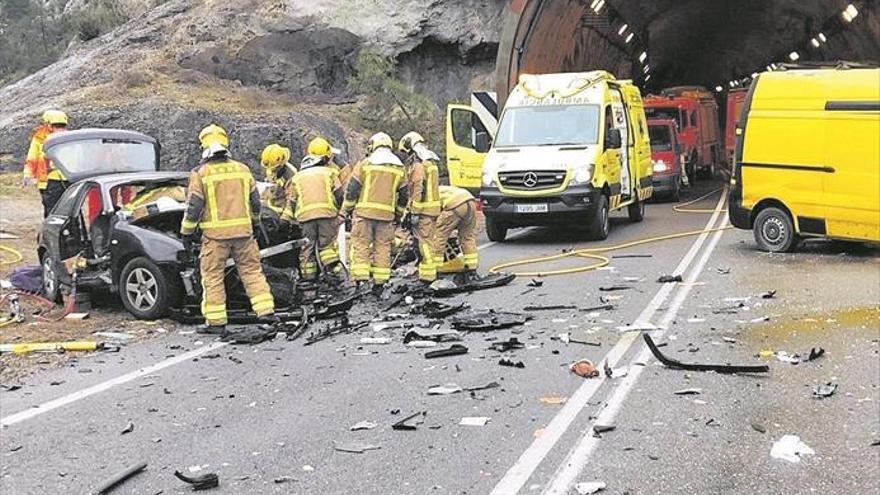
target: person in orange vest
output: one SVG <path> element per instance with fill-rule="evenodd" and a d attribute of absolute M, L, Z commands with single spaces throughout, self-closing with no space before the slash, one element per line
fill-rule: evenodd
<path fill-rule="evenodd" d="M 28 187 L 36 184 L 40 192 L 44 211 L 44 219 L 48 215 L 60 198 L 66 187 L 64 178 L 42 151 L 45 140 L 52 134 L 66 130 L 68 125 L 68 117 L 64 112 L 57 110 L 47 110 L 42 115 L 42 124 L 35 129 L 32 135 L 23 172 L 22 184 Z"/>
<path fill-rule="evenodd" d="M 351 279 L 362 285 L 373 279 L 373 294 L 379 296 L 384 292 L 384 285 L 389 281 L 391 273 L 391 255 L 394 239 L 394 222 L 400 219 L 408 202 L 406 174 L 403 164 L 392 150 L 393 142 L 386 133 L 377 133 L 370 138 L 367 145 L 368 156 L 354 166 L 346 189 L 345 198 L 339 217 L 339 222 L 343 222 L 354 211 L 351 235 L 352 247 Z"/>
<path fill-rule="evenodd" d="M 440 214 L 441 208 L 439 193 L 439 157 L 426 146 L 424 138 L 418 132 L 409 132 L 399 142 L 398 150 L 405 154 L 408 165 L 409 222 L 412 233 L 416 241 L 419 255 L 418 276 L 421 282 L 429 284 L 437 279 L 436 253 L 443 253 L 442 246 L 435 246 L 434 230 L 437 218 Z"/>
<path fill-rule="evenodd" d="M 462 188 L 451 186 L 440 186 L 439 191 L 441 206 L 441 213 L 436 224 L 434 246 L 445 246 L 452 234 L 457 231 L 466 270 L 465 279 L 471 279 L 475 277 L 479 262 L 479 258 L 476 241 L 477 227 L 477 201 L 471 193 Z M 444 263 L 444 250 L 438 250 L 435 254 L 435 263 L 438 267 Z"/>
<path fill-rule="evenodd" d="M 203 291 L 201 309 L 207 325 L 198 331 L 205 333 L 222 334 L 227 323 L 226 296 L 224 281 L 227 259 L 233 259 L 254 311 L 263 322 L 274 322 L 274 301 L 262 269 L 259 249 L 254 235 L 259 229 L 261 203 L 255 180 L 249 168 L 229 157 L 227 132 L 222 128 L 213 124 L 204 128 L 198 136 L 203 150 L 203 162 L 191 173 L 188 190 L 187 205 L 180 231 L 184 238 L 184 244 L 188 251 L 195 240 L 196 229 L 201 228 L 200 274 Z"/>
<path fill-rule="evenodd" d="M 327 156 L 307 155 L 301 163 L 301 170 L 292 180 L 289 208 L 294 212 L 295 219 L 300 225 L 303 237 L 310 243 L 300 249 L 300 270 L 303 280 L 312 281 L 318 278 L 319 266 L 318 259 L 324 276 L 334 273 L 339 269 L 339 255 L 336 245 L 337 226 L 336 222 L 342 197 L 342 188 L 339 181 L 337 169 L 331 166 Z"/>

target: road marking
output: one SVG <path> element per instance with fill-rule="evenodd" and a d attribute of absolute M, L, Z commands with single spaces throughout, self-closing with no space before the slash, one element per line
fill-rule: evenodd
<path fill-rule="evenodd" d="M 564 495 L 569 493 L 570 488 L 587 464 L 590 456 L 598 445 L 600 439 L 593 436 L 589 429 L 568 455 L 552 478 L 550 486 L 544 490 L 543 495 Z M 631 390 L 646 366 L 640 366 L 635 363 L 648 364 L 652 358 L 650 350 L 646 347 L 630 362 L 628 374 L 619 385 L 606 402 L 606 406 L 595 419 L 593 424 L 612 424 Z M 662 329 L 654 335 L 662 336 L 669 324 L 675 317 L 692 289 L 693 285 L 689 283 L 681 286 L 658 326 Z M 700 275 L 724 232 L 719 231 L 714 233 L 706 249 L 686 279 L 687 282 L 694 282 Z M 728 219 L 726 215 L 719 226 L 726 226 Z M 636 331 L 633 335 L 640 336 Z"/>
<path fill-rule="evenodd" d="M 532 232 L 538 229 L 535 227 L 529 227 L 511 236 L 506 239 L 508 241 L 520 238 L 531 232 Z M 477 247 L 477 250 L 481 250 L 485 248 L 491 247 L 500 243 L 493 241 L 486 243 L 481 245 Z"/>
<path fill-rule="evenodd" d="M 199 348 L 117 377 L 79 391 L 74 392 L 23 411 L 0 418 L 0 427 L 6 427 L 29 419 L 88 397 L 133 380 L 159 371 L 163 369 L 199 356 L 227 345 L 227 342 L 216 342 Z"/>
<path fill-rule="evenodd" d="M 606 380 L 602 374 L 598 379 L 585 380 L 551 421 L 541 434 L 523 453 L 516 462 L 505 474 L 492 491 L 490 495 L 511 495 L 519 492 L 537 468 L 584 408 L 590 399 Z M 656 311 L 666 300 L 674 288 L 675 284 L 664 284 L 640 314 L 634 325 L 648 322 Z M 615 366 L 638 338 L 640 332 L 626 332 L 604 358 L 611 367 Z M 709 232 L 703 232 L 696 240 L 676 268 L 674 273 L 681 274 L 688 268 L 709 236 Z M 705 226 L 704 231 L 712 230 L 726 202 L 727 189 L 724 189 L 713 214 Z"/>

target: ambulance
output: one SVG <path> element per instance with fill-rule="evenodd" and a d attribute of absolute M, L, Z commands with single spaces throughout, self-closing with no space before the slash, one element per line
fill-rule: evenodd
<path fill-rule="evenodd" d="M 507 100 L 499 121 L 496 135 L 482 167 L 480 198 L 489 240 L 503 242 L 509 229 L 528 226 L 560 225 L 586 228 L 590 237 L 596 240 L 606 239 L 610 231 L 610 212 L 626 209 L 631 222 L 642 221 L 646 201 L 653 193 L 650 139 L 640 91 L 628 80 L 618 80 L 605 70 L 580 73 L 522 75 Z"/>
<path fill-rule="evenodd" d="M 785 252 L 794 250 L 802 238 L 815 237 L 847 240 L 880 242 L 880 68 L 874 65 L 843 62 L 833 64 L 800 65 L 758 75 L 751 85 L 736 132 L 735 164 L 729 198 L 729 215 L 732 224 L 740 229 L 752 229 L 758 247 L 768 252 Z"/>

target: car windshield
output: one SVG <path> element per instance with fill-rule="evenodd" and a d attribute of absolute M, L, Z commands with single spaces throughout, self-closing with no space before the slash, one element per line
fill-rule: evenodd
<path fill-rule="evenodd" d="M 566 105 L 558 106 L 513 107 L 505 111 L 499 127 L 495 147 L 559 145 L 581 145 L 596 144 L 598 140 L 599 118 L 599 107 L 595 105 Z"/>
<path fill-rule="evenodd" d="M 52 157 L 64 170 L 68 175 L 75 176 L 85 173 L 92 175 L 131 172 L 144 172 L 157 170 L 157 156 L 155 147 L 152 143 L 128 139 L 97 138 L 70 141 L 53 146 Z"/>
<path fill-rule="evenodd" d="M 672 151 L 672 146 L 670 128 L 667 126 L 649 126 L 650 143 L 652 151 L 659 152 Z"/>
<path fill-rule="evenodd" d="M 646 118 L 651 119 L 669 119 L 674 120 L 678 129 L 682 129 L 681 120 L 681 113 L 678 108 L 668 107 L 645 107 Z"/>

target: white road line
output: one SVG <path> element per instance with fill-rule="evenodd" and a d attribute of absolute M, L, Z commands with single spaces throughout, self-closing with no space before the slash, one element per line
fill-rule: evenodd
<path fill-rule="evenodd" d="M 117 377 L 87 388 L 47 402 L 21 412 L 0 418 L 0 427 L 6 427 L 29 419 L 107 390 L 118 385 L 126 383 L 143 376 L 157 372 L 163 369 L 199 356 L 227 345 L 227 342 L 216 342 L 157 363 Z"/>
<path fill-rule="evenodd" d="M 519 492 L 537 468 L 574 421 L 590 399 L 605 381 L 604 374 L 597 379 L 586 380 L 582 383 L 544 430 L 523 453 L 516 462 L 505 474 L 492 491 L 490 495 L 512 495 Z M 636 320 L 636 325 L 648 322 L 656 311 L 665 301 L 673 289 L 675 284 L 664 284 L 655 296 L 648 304 Z M 639 337 L 639 332 L 628 332 L 621 338 L 604 358 L 613 368 Z M 704 231 L 695 241 L 674 272 L 680 274 L 684 272 L 696 256 L 709 234 Z M 715 224 L 726 202 L 726 188 L 720 198 L 711 217 L 704 228 L 705 231 L 711 230 Z"/>
<path fill-rule="evenodd" d="M 536 230 L 535 226 L 523 230 L 507 238 L 507 241 L 513 240 L 524 236 L 527 234 L 532 232 Z M 477 247 L 477 250 L 482 250 L 493 246 L 500 243 L 493 241 L 486 243 L 481 245 Z"/>
<path fill-rule="evenodd" d="M 571 487 L 588 463 L 590 456 L 601 440 L 593 436 L 589 429 L 568 455 L 555 474 L 548 488 L 544 490 L 543 495 L 567 495 Z M 637 357 L 630 362 L 629 372 L 606 402 L 606 406 L 596 418 L 593 424 L 612 424 L 631 390 L 646 366 L 640 366 L 635 363 L 648 364 L 652 357 L 650 350 L 645 346 Z M 693 284 L 700 275 L 723 234 L 723 230 L 714 233 L 706 249 L 680 288 L 658 326 L 663 329 L 654 335 L 661 336 L 677 314 L 692 288 Z M 719 226 L 727 225 L 726 215 Z M 633 335 L 640 335 L 634 331 Z"/>

